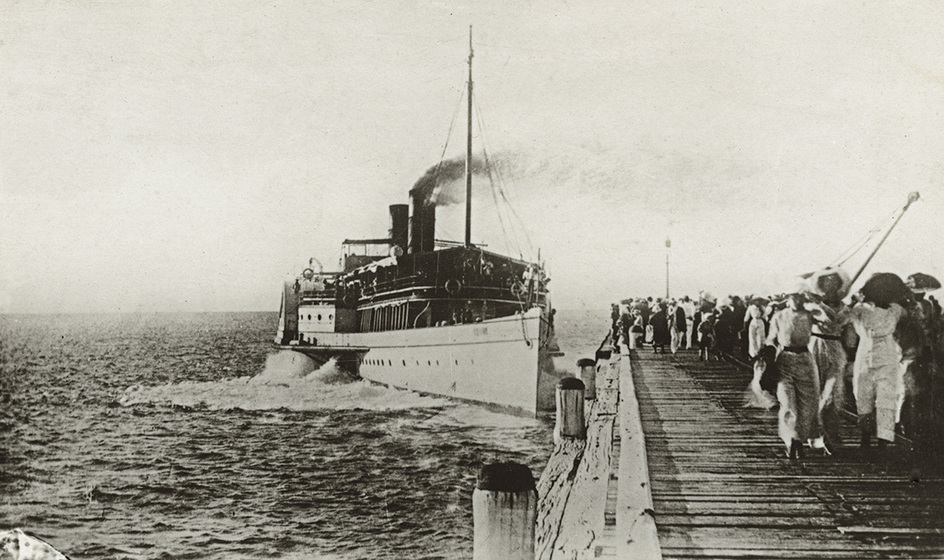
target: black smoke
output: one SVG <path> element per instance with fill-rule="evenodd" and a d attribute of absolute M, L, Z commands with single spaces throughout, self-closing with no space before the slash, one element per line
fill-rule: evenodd
<path fill-rule="evenodd" d="M 414 185 L 410 192 L 411 197 L 415 200 L 414 195 L 422 192 L 422 199 L 427 206 L 446 206 L 465 202 L 465 180 L 466 167 L 464 156 L 449 160 L 444 160 L 428 169 L 425 173 Z M 486 162 L 481 157 L 473 157 L 471 164 L 472 175 L 485 175 L 487 168 Z"/>

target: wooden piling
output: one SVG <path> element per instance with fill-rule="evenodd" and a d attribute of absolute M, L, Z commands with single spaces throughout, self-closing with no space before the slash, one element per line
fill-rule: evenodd
<path fill-rule="evenodd" d="M 585 384 L 585 391 L 584 395 L 585 399 L 596 399 L 596 377 L 597 371 L 596 364 L 596 360 L 587 358 L 583 358 L 577 361 L 578 377 Z"/>
<path fill-rule="evenodd" d="M 473 495 L 474 540 L 473 551 L 473 560 L 535 560 L 534 538 L 538 499 L 534 478 L 528 466 L 510 462 L 485 465 L 480 472 Z"/>
<path fill-rule="evenodd" d="M 586 439 L 586 426 L 584 408 L 584 395 L 585 387 L 583 382 L 576 378 L 568 377 L 562 379 L 558 382 L 556 394 L 556 422 L 554 434 L 555 443 L 559 445 L 564 438 Z"/>

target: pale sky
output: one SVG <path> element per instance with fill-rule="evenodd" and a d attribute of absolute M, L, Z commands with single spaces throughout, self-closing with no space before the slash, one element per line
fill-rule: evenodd
<path fill-rule="evenodd" d="M 944 5 L 939 2 L 674 2 L 670 1 L 514 2 L 496 0 L 471 2 L 42 2 L 7 2 L 0 22 L 0 277 L 0 312 L 279 310 L 280 284 L 315 258 L 334 269 L 343 238 L 386 236 L 389 204 L 406 203 L 409 188 L 440 156 L 465 83 L 469 25 L 473 25 L 475 97 L 485 128 L 474 130 L 502 170 L 503 186 L 532 244 L 511 244 L 546 261 L 557 308 L 602 307 L 623 297 L 665 293 L 665 238 L 672 237 L 671 294 L 780 292 L 791 276 L 830 264 L 904 203 L 910 190 L 922 193 L 867 270 L 944 275 L 941 217 L 944 211 Z M 498 251 L 507 246 L 488 183 L 479 180 L 472 239 Z M 462 209 L 443 209 L 437 236 L 462 239 Z M 461 113 L 445 157 L 464 153 Z M 847 267 L 854 271 L 866 256 L 862 252 Z"/>

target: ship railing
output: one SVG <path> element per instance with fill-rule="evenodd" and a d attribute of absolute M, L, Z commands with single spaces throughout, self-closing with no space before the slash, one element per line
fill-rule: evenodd
<path fill-rule="evenodd" d="M 513 287 L 501 281 L 480 281 L 463 283 L 461 279 L 455 279 L 455 283 L 449 279 L 445 279 L 430 286 L 430 280 L 436 280 L 419 275 L 411 275 L 390 280 L 380 281 L 366 286 L 362 289 L 369 293 L 379 294 L 407 288 L 420 289 L 434 289 L 438 291 L 447 291 L 451 289 L 456 291 L 471 290 L 496 290 L 502 292 L 513 293 Z M 542 289 L 535 292 L 539 294 L 547 294 L 546 290 Z M 523 289 L 527 289 L 522 282 Z"/>
<path fill-rule="evenodd" d="M 317 299 L 327 299 L 334 300 L 338 291 L 334 288 L 327 288 L 323 290 L 303 290 L 298 293 L 299 300 L 301 301 Z"/>
<path fill-rule="evenodd" d="M 398 301 L 440 301 L 461 300 L 480 301 L 484 300 L 497 303 L 544 307 L 547 303 L 547 291 L 542 291 L 532 294 L 530 300 L 525 293 L 519 296 L 506 289 L 500 288 L 481 287 L 476 289 L 467 289 L 457 294 L 451 294 L 440 287 L 434 286 L 412 286 L 396 290 L 378 291 L 374 293 L 362 294 L 357 303 L 362 306 L 383 305 Z"/>
<path fill-rule="evenodd" d="M 527 299 L 527 292 L 521 292 L 521 297 L 516 296 L 514 291 L 510 287 L 485 284 L 459 285 L 455 287 L 443 285 L 420 285 L 410 282 L 390 282 L 380 283 L 362 290 L 361 298 L 382 297 L 401 294 L 406 291 L 417 292 L 427 295 L 443 298 L 456 298 L 454 299 L 489 297 L 502 297 L 506 299 Z M 532 293 L 532 300 L 536 297 L 542 299 L 549 293 L 545 290 L 540 290 Z"/>

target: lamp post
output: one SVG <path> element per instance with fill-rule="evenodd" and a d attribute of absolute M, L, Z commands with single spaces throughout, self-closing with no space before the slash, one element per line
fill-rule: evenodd
<path fill-rule="evenodd" d="M 667 237 L 665 242 L 666 250 L 666 300 L 668 301 L 670 297 L 670 286 L 669 263 L 669 257 L 671 246 L 671 240 Z"/>

